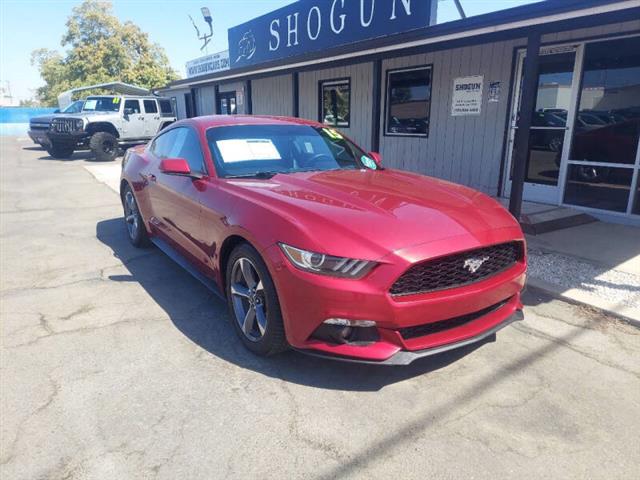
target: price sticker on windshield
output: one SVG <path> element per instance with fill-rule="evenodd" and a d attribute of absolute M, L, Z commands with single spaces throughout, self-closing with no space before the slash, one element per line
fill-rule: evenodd
<path fill-rule="evenodd" d="M 323 128 L 323 131 L 330 137 L 335 140 L 341 140 L 344 138 L 340 133 L 335 130 L 326 128 Z"/>
<path fill-rule="evenodd" d="M 113 104 L 118 104 L 120 102 L 120 98 L 118 97 L 114 97 L 112 100 Z"/>

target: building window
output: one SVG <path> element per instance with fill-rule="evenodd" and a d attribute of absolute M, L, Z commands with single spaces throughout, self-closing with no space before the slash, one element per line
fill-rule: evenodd
<path fill-rule="evenodd" d="M 398 70 L 391 70 L 387 72 L 386 115 L 385 134 L 391 136 L 410 136 L 427 137 L 429 129 L 432 76 L 432 66 L 424 66 Z"/>
<path fill-rule="evenodd" d="M 320 98 L 321 102 L 320 115 L 320 121 L 325 124 L 337 127 L 348 128 L 350 125 L 350 110 L 351 90 L 350 79 L 341 79 L 337 80 L 320 81 Z"/>

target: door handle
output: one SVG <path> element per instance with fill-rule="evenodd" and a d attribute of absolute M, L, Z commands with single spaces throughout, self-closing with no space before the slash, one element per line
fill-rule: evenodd
<path fill-rule="evenodd" d="M 154 174 L 143 174 L 141 173 L 140 175 L 145 181 L 150 182 L 156 182 L 157 178 L 156 177 Z"/>

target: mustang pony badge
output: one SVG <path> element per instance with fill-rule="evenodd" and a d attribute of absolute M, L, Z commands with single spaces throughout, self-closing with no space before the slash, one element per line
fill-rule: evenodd
<path fill-rule="evenodd" d="M 476 273 L 480 268 L 490 257 L 486 256 L 481 258 L 469 258 L 465 260 L 463 267 L 471 273 Z"/>

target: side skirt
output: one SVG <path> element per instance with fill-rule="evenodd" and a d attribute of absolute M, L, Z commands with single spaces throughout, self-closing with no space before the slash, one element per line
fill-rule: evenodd
<path fill-rule="evenodd" d="M 215 282 L 205 276 L 192 266 L 188 260 L 162 239 L 155 237 L 150 238 L 151 242 L 171 259 L 184 269 L 222 300 L 226 302 L 226 299 Z"/>

